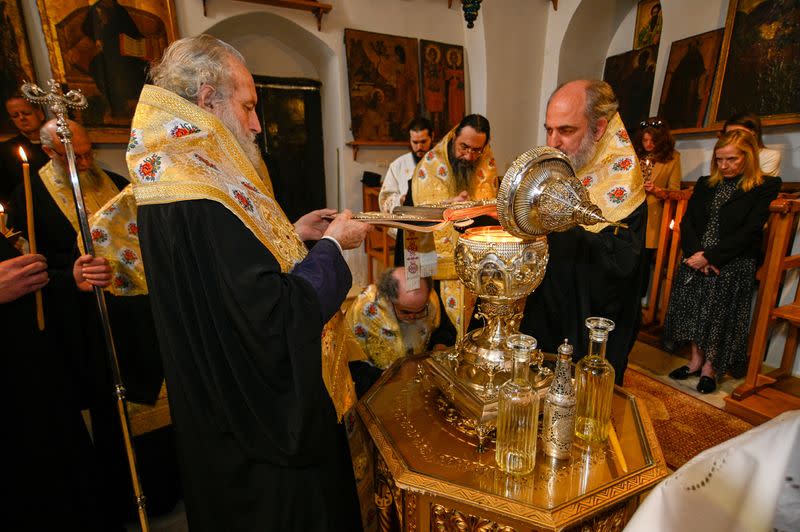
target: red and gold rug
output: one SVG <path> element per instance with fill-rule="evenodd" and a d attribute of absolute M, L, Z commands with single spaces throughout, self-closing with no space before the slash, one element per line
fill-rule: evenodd
<path fill-rule="evenodd" d="M 666 463 L 671 469 L 676 469 L 701 452 L 751 429 L 752 425 L 724 411 L 636 371 L 628 367 L 624 377 L 624 386 L 627 391 L 644 401 L 663 452 Z"/>

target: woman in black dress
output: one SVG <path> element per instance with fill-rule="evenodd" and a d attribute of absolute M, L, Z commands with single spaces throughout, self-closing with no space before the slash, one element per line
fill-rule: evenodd
<path fill-rule="evenodd" d="M 675 280 L 665 325 L 664 340 L 668 347 L 691 341 L 691 358 L 689 364 L 672 371 L 670 377 L 677 380 L 700 375 L 697 391 L 708 394 L 716 389 L 716 377 L 728 372 L 736 378 L 745 374 L 747 366 L 747 341 L 750 319 L 750 305 L 757 257 L 760 252 L 764 224 L 768 219 L 770 202 L 776 198 L 781 184 L 780 178 L 765 176 L 759 168 L 758 143 L 750 132 L 738 130 L 723 134 L 715 145 L 710 174 L 698 180 L 681 224 L 681 242 L 684 258 Z"/>

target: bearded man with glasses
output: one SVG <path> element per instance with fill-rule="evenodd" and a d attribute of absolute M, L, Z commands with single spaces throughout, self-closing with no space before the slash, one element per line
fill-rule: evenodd
<path fill-rule="evenodd" d="M 477 114 L 467 116 L 434 147 L 430 150 L 416 167 L 405 202 L 406 205 L 420 205 L 474 200 L 495 199 L 498 191 L 498 175 L 490 145 L 490 124 L 486 118 Z M 409 231 L 404 241 L 404 264 L 408 273 L 410 287 L 417 288 L 420 278 L 430 276 L 439 281 L 439 290 L 448 317 L 456 329 L 459 338 L 465 333 L 474 303 L 456 275 L 452 254 L 459 234 L 452 227 L 429 234 L 422 234 Z"/>
<path fill-rule="evenodd" d="M 380 276 L 377 284 L 370 284 L 359 294 L 346 314 L 343 324 L 346 330 L 346 335 L 352 340 L 351 345 L 358 344 L 358 348 L 351 349 L 350 369 L 359 396 L 366 392 L 388 366 L 402 357 L 421 353 L 438 346 L 452 345 L 455 340 L 455 331 L 447 320 L 441 323 L 439 298 L 432 288 L 431 278 L 422 278 L 418 289 L 408 289 L 405 268 L 396 267 L 384 271 Z"/>

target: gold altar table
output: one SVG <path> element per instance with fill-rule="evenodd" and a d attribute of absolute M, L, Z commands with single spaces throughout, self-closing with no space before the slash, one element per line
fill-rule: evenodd
<path fill-rule="evenodd" d="M 545 456 L 538 444 L 536 468 L 532 474 L 519 478 L 504 474 L 495 465 L 493 441 L 484 453 L 477 453 L 477 438 L 472 424 L 458 416 L 420 367 L 424 356 L 399 360 L 388 369 L 358 404 L 358 412 L 368 431 L 375 447 L 375 495 L 379 530 L 504 532 L 539 530 L 621 530 L 638 505 L 640 495 L 664 478 L 668 472 L 651 423 L 641 402 L 621 388 L 616 387 L 613 402 L 612 424 L 618 440 L 598 447 L 581 447 L 574 443 L 571 458 L 557 461 Z"/>

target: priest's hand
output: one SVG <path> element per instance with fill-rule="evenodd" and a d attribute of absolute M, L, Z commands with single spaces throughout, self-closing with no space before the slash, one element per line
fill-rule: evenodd
<path fill-rule="evenodd" d="M 466 190 L 462 190 L 458 195 L 448 200 L 451 203 L 457 203 L 467 201 L 469 200 L 469 195 L 467 191 Z"/>
<path fill-rule="evenodd" d="M 303 216 L 294 224 L 295 230 L 302 241 L 315 241 L 320 239 L 325 233 L 330 223 L 329 219 L 324 218 L 334 216 L 338 212 L 334 209 L 319 209 L 311 212 Z"/>
<path fill-rule="evenodd" d="M 40 289 L 49 282 L 46 258 L 39 254 L 27 254 L 0 262 L 0 303 L 7 303 L 15 300 L 22 296 Z"/>
<path fill-rule="evenodd" d="M 84 291 L 91 291 L 95 285 L 102 288 L 109 286 L 112 275 L 112 271 L 107 259 L 86 254 L 78 258 L 73 265 L 73 277 L 79 290 Z"/>
<path fill-rule="evenodd" d="M 345 209 L 343 212 L 339 213 L 326 230 L 323 236 L 329 236 L 335 239 L 339 243 L 343 250 L 358 247 L 363 241 L 367 233 L 372 227 L 368 224 L 351 219 L 352 213 L 349 209 Z"/>

